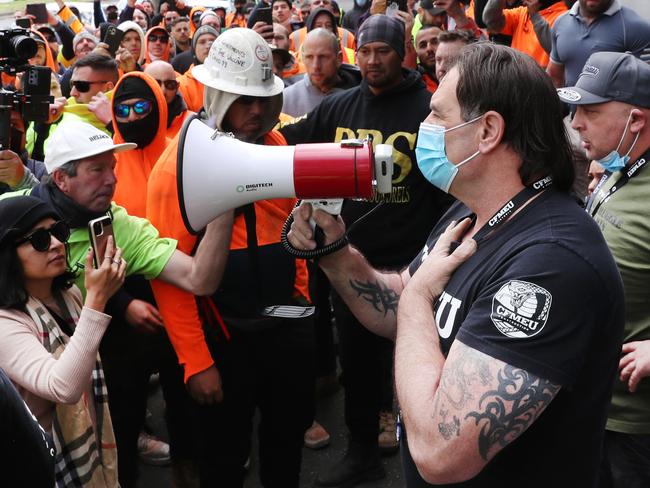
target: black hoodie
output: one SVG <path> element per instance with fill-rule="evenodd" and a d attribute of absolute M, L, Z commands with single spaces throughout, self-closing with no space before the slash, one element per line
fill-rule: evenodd
<path fill-rule="evenodd" d="M 393 181 L 393 193 L 383 207 L 363 221 L 349 236 L 352 244 L 359 248 L 373 266 L 397 269 L 407 265 L 424 244 L 431 229 L 450 203 L 450 198 L 425 180 L 417 166 L 414 150 L 419 126 L 429 113 L 429 104 L 431 97 L 418 73 L 411 70 L 403 70 L 404 80 L 393 89 L 380 95 L 373 95 L 364 79 L 359 86 L 325 98 L 316 109 L 295 124 L 285 126 L 281 131 L 290 145 L 311 142 L 329 142 L 352 138 L 364 138 L 371 133 L 376 144 L 386 143 L 394 146 L 395 167 Z M 346 200 L 341 214 L 348 226 L 375 206 L 377 202 L 359 202 Z"/>

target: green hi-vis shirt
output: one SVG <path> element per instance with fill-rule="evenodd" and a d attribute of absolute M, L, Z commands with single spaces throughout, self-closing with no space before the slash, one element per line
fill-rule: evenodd
<path fill-rule="evenodd" d="M 625 325 L 623 342 L 650 340 L 650 212 L 648 212 L 647 203 L 650 197 L 650 167 L 644 167 L 606 201 L 598 207 L 594 218 L 601 229 L 618 266 L 623 281 L 625 294 Z M 625 433 L 646 434 L 650 433 L 650 377 L 642 379 L 635 393 L 628 392 L 627 384 L 623 384 L 617 376 L 607 426 L 608 430 Z M 621 171 L 612 175 L 595 197 L 593 209 L 624 174 Z"/>
<path fill-rule="evenodd" d="M 124 208 L 112 203 L 111 207 L 113 232 L 117 246 L 122 249 L 122 257 L 127 261 L 127 275 L 142 275 L 147 279 L 154 279 L 161 273 L 177 246 L 177 240 L 159 237 L 159 232 L 148 220 L 129 215 Z M 78 228 L 72 230 L 68 243 L 69 254 L 68 259 L 68 266 L 74 270 L 77 263 L 85 266 L 87 253 L 90 247 L 89 233 L 87 228 Z M 84 274 L 83 269 L 79 269 L 75 283 L 85 296 Z M 1 195 L 0 199 L 29 194 L 31 190 L 22 190 Z"/>

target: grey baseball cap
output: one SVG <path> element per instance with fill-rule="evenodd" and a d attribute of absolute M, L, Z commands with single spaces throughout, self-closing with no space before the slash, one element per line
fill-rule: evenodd
<path fill-rule="evenodd" d="M 645 108 L 650 108 L 650 65 L 628 53 L 606 52 L 598 52 L 591 55 L 584 66 L 575 86 L 571 87 L 560 88 L 556 91 L 561 100 L 572 105 L 596 104 L 611 101 L 618 101 Z"/>

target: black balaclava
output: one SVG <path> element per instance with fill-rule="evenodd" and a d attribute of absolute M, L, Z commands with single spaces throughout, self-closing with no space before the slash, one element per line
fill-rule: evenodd
<path fill-rule="evenodd" d="M 159 110 L 155 96 L 151 89 L 144 80 L 138 77 L 132 76 L 124 79 L 117 89 L 113 99 L 113 104 L 115 105 L 125 100 L 136 98 L 141 98 L 151 101 L 153 105 L 151 112 L 145 117 L 139 120 L 124 122 L 117 121 L 117 127 L 125 141 L 138 144 L 138 149 L 143 149 L 150 144 L 156 136 L 159 126 Z"/>

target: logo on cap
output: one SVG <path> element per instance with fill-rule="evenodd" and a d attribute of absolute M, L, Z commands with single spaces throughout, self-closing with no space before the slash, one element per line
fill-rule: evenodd
<path fill-rule="evenodd" d="M 599 68 L 591 65 L 586 64 L 588 65 L 585 65 L 581 74 L 582 75 L 587 75 L 596 77 L 599 74 L 600 70 Z"/>
<path fill-rule="evenodd" d="M 563 99 L 570 102 L 574 102 L 578 101 L 582 98 L 581 94 L 574 90 L 565 88 L 558 88 L 557 91 L 558 96 Z"/>

